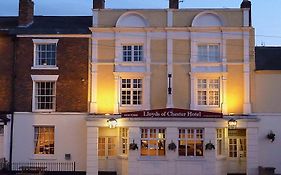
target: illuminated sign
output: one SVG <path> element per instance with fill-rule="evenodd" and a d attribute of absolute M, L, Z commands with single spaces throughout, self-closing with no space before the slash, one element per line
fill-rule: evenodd
<path fill-rule="evenodd" d="M 164 108 L 166 109 L 147 110 L 142 111 L 138 111 L 123 113 L 121 115 L 122 118 L 138 118 L 142 117 L 147 118 L 221 118 L 223 117 L 222 113 L 208 112 L 205 111 L 189 110 L 174 108 Z"/>

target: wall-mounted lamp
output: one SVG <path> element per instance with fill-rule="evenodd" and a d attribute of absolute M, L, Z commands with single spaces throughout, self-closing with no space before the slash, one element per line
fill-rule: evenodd
<path fill-rule="evenodd" d="M 228 128 L 231 129 L 235 129 L 237 126 L 237 120 L 236 120 L 232 118 L 228 121 Z"/>
<path fill-rule="evenodd" d="M 171 82 L 172 74 L 168 74 L 168 94 L 172 94 Z"/>
<path fill-rule="evenodd" d="M 113 118 L 111 118 L 107 120 L 108 127 L 111 128 L 115 128 L 117 125 L 117 120 Z"/>

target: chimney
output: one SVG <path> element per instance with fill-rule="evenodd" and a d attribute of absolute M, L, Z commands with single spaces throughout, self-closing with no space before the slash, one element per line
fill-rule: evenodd
<path fill-rule="evenodd" d="M 249 16 L 248 14 L 249 18 L 248 21 L 249 19 L 249 26 L 252 26 L 252 22 L 251 11 L 251 1 L 247 0 L 243 0 L 243 1 L 240 6 L 241 9 L 248 9 L 249 13 L 248 11 Z"/>
<path fill-rule="evenodd" d="M 93 0 L 93 9 L 104 9 L 105 7 L 105 0 Z"/>
<path fill-rule="evenodd" d="M 179 0 L 169 0 L 169 8 L 172 9 L 179 9 Z"/>
<path fill-rule="evenodd" d="M 33 0 L 19 0 L 19 13 L 18 22 L 18 26 L 22 27 L 26 27 L 33 23 L 34 11 L 34 4 Z"/>

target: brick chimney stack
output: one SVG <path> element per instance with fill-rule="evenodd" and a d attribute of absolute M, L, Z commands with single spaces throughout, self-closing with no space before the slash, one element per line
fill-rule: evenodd
<path fill-rule="evenodd" d="M 33 0 L 19 0 L 19 13 L 18 22 L 18 26 L 22 27 L 26 27 L 33 23 L 34 11 L 34 4 Z"/>
<path fill-rule="evenodd" d="M 105 0 L 93 0 L 93 9 L 104 9 L 105 7 Z"/>
<path fill-rule="evenodd" d="M 172 9 L 179 9 L 179 0 L 169 0 L 169 8 Z"/>

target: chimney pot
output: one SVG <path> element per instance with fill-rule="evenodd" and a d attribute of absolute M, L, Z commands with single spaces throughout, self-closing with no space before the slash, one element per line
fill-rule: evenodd
<path fill-rule="evenodd" d="M 93 9 L 104 9 L 105 7 L 105 0 L 93 0 Z"/>
<path fill-rule="evenodd" d="M 179 9 L 179 0 L 169 0 L 169 8 L 172 9 Z"/>
<path fill-rule="evenodd" d="M 31 24 L 32 24 L 34 15 L 34 4 L 33 0 L 19 0 L 19 10 L 18 25 L 22 27 L 25 27 Z"/>

